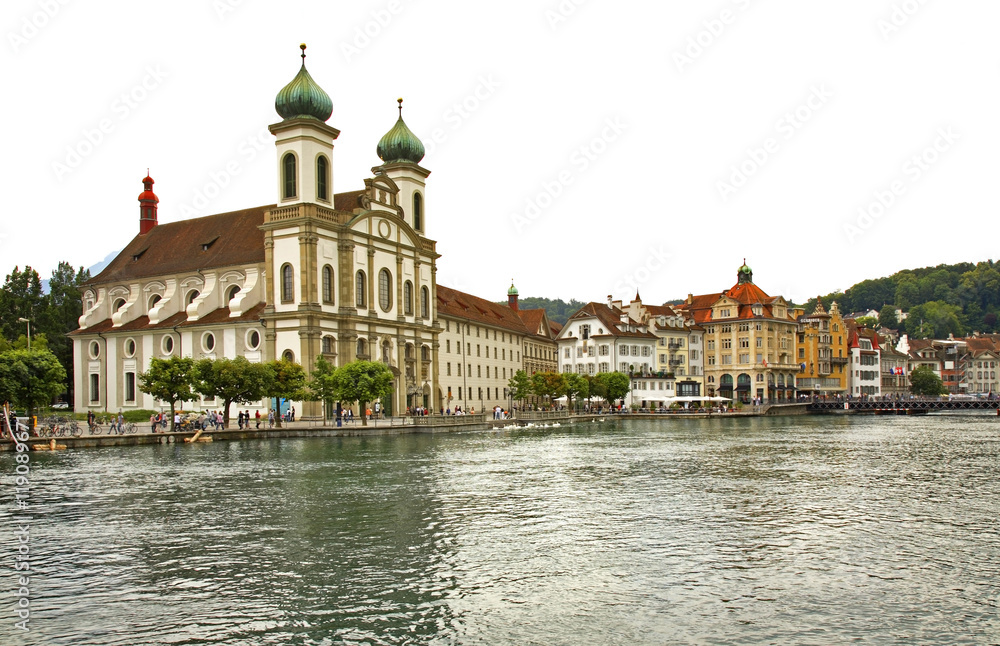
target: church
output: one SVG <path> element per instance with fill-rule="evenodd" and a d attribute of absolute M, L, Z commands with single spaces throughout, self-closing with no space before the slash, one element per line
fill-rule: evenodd
<path fill-rule="evenodd" d="M 356 191 L 334 193 L 332 158 L 339 130 L 328 124 L 333 102 L 306 69 L 304 44 L 298 74 L 277 95 L 274 106 L 281 120 L 268 127 L 275 139 L 278 183 L 275 204 L 169 223 L 158 224 L 153 178 L 145 176 L 139 200 L 139 233 L 107 267 L 83 286 L 83 313 L 73 334 L 76 410 L 161 409 L 162 403 L 138 391 L 138 377 L 154 358 L 181 356 L 197 359 L 242 356 L 255 363 L 282 357 L 302 364 L 309 373 L 321 355 L 338 367 L 357 359 L 382 361 L 396 377 L 394 394 L 381 404 L 388 414 L 402 414 L 409 407 L 423 406 L 436 410 L 448 408 L 451 388 L 440 384 L 439 355 L 444 324 L 438 324 L 437 254 L 435 241 L 425 237 L 428 209 L 426 186 L 430 171 L 420 165 L 425 147 L 404 122 L 399 98 L 399 118 L 376 146 L 381 163 Z M 539 332 L 527 330 L 520 318 L 499 311 L 491 320 L 502 321 L 520 360 L 522 343 Z M 477 404 L 506 406 L 506 380 L 498 376 Z M 291 402 L 300 417 L 319 420 L 324 413 L 320 402 Z M 222 402 L 198 399 L 186 408 L 217 409 Z M 470 297 L 487 309 L 506 307 Z M 269 408 L 267 401 L 249 408 Z"/>

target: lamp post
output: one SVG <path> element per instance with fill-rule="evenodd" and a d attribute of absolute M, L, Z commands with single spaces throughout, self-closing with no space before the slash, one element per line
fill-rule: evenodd
<path fill-rule="evenodd" d="M 30 320 L 23 317 L 19 317 L 17 322 L 25 323 L 27 330 L 27 350 L 30 351 L 30 343 L 31 339 L 30 332 Z"/>

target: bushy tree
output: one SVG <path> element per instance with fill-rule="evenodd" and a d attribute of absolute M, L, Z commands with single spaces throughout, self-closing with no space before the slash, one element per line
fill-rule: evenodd
<path fill-rule="evenodd" d="M 27 410 L 30 424 L 35 413 L 40 406 L 49 404 L 56 396 L 62 392 L 66 376 L 66 372 L 53 353 L 46 349 L 33 347 L 29 350 L 11 350 L 0 354 L 0 401 L 10 401 Z"/>
<path fill-rule="evenodd" d="M 524 398 L 532 395 L 531 384 L 531 379 L 524 370 L 517 370 L 508 381 L 508 388 L 512 399 L 523 402 Z"/>
<path fill-rule="evenodd" d="M 595 381 L 599 382 L 604 394 L 603 395 L 606 401 L 610 404 L 625 397 L 631 389 L 631 382 L 628 375 L 621 372 L 611 372 L 607 373 L 600 373 L 595 377 Z"/>
<path fill-rule="evenodd" d="M 170 402 L 170 419 L 171 430 L 174 430 L 174 419 L 177 402 L 192 401 L 197 397 L 193 387 L 195 382 L 194 361 L 190 358 L 173 356 L 167 359 L 151 358 L 149 369 L 138 376 L 139 383 L 138 387 L 141 392 L 148 394 L 161 401 Z"/>
<path fill-rule="evenodd" d="M 329 378 L 331 386 L 330 391 L 338 401 L 353 403 L 358 402 L 363 425 L 367 425 L 367 418 L 364 412 L 368 403 L 379 400 L 392 393 L 394 377 L 392 371 L 382 363 L 369 361 L 354 361 L 334 370 Z"/>
<path fill-rule="evenodd" d="M 899 321 L 896 312 L 895 306 L 891 304 L 885 304 L 879 312 L 878 324 L 883 327 L 890 329 L 896 329 L 899 325 Z"/>
<path fill-rule="evenodd" d="M 933 396 L 947 394 L 947 390 L 943 385 L 942 381 L 929 366 L 923 365 L 913 370 L 909 376 L 911 393 L 922 396 Z"/>
<path fill-rule="evenodd" d="M 956 306 L 940 301 L 933 301 L 915 306 L 911 309 L 905 322 L 907 334 L 913 338 L 944 338 L 951 334 L 958 336 L 964 335 L 964 328 L 960 320 L 961 310 Z"/>
<path fill-rule="evenodd" d="M 551 401 L 565 394 L 566 390 L 566 381 L 563 374 L 555 372 L 537 372 L 531 376 L 531 383 L 532 391 L 536 396 L 547 398 Z"/>
<path fill-rule="evenodd" d="M 565 387 L 565 393 L 569 399 L 568 404 L 571 408 L 574 398 L 579 399 L 581 398 L 586 399 L 589 395 L 589 381 L 585 379 L 582 375 L 575 373 L 567 373 L 564 375 Z"/>
<path fill-rule="evenodd" d="M 336 367 L 328 361 L 323 356 L 319 356 L 315 366 L 307 382 L 306 386 L 309 391 L 311 399 L 324 402 L 324 406 L 333 406 L 334 402 L 337 401 L 338 396 L 333 377 Z"/>
<path fill-rule="evenodd" d="M 307 385 L 307 377 L 304 369 L 300 364 L 284 359 L 279 359 L 266 364 L 272 373 L 272 377 L 264 391 L 264 396 L 294 400 L 308 400 L 314 398 Z M 281 426 L 280 415 L 276 419 L 276 425 Z"/>
<path fill-rule="evenodd" d="M 224 427 L 228 427 L 231 403 L 248 404 L 262 400 L 271 387 L 275 375 L 269 365 L 249 362 L 244 356 L 233 359 L 224 358 L 218 359 L 201 359 L 194 364 L 194 390 L 207 398 L 214 398 L 223 400 Z"/>

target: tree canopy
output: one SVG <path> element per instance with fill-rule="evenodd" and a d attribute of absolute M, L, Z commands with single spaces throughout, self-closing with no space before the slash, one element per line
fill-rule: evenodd
<path fill-rule="evenodd" d="M 9 401 L 26 409 L 29 413 L 48 403 L 62 391 L 66 377 L 66 372 L 53 353 L 46 349 L 34 347 L 30 350 L 9 350 L 0 354 L 0 401 Z"/>
<path fill-rule="evenodd" d="M 252 363 L 241 356 L 234 359 L 223 358 L 219 359 L 202 359 L 195 362 L 193 387 L 195 391 L 210 399 L 221 399 L 223 403 L 224 426 L 228 427 L 230 407 L 232 403 L 241 403 L 248 404 L 262 399 L 272 386 L 274 375 L 272 368 L 268 364 Z"/>
<path fill-rule="evenodd" d="M 177 401 L 190 401 L 196 399 L 196 394 L 193 388 L 195 378 L 194 369 L 194 361 L 190 358 L 186 358 L 174 356 L 167 359 L 153 358 L 147 371 L 139 374 L 138 378 L 140 391 L 170 404 L 170 419 L 171 430 L 174 430 L 174 419 Z"/>
<path fill-rule="evenodd" d="M 367 404 L 383 398 L 392 393 L 394 376 L 391 370 L 381 362 L 363 361 L 354 361 L 334 370 L 325 378 L 329 380 L 329 386 L 325 391 L 333 395 L 332 399 L 352 403 L 357 402 L 361 410 L 359 411 L 363 425 L 367 425 L 367 420 L 364 409 Z"/>
<path fill-rule="evenodd" d="M 918 367 L 911 372 L 909 377 L 911 384 L 911 392 L 916 395 L 927 396 L 933 396 L 947 394 L 947 390 L 943 385 L 942 381 L 929 366 L 924 365 Z"/>

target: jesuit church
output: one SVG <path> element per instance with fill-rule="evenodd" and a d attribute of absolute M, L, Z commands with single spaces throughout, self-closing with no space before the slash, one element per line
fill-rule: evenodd
<path fill-rule="evenodd" d="M 139 233 L 101 273 L 83 287 L 83 310 L 78 329 L 71 334 L 74 344 L 76 410 L 160 409 L 163 404 L 138 391 L 138 376 L 154 357 L 187 356 L 195 359 L 243 356 L 254 362 L 284 357 L 302 364 L 309 372 L 321 355 L 338 366 L 359 358 L 385 362 L 396 375 L 395 393 L 382 405 L 400 415 L 409 406 L 422 405 L 437 410 L 451 404 L 439 379 L 439 335 L 445 331 L 437 324 L 436 243 L 425 236 L 427 209 L 425 189 L 429 171 L 420 165 L 425 148 L 403 121 L 401 98 L 399 119 L 376 145 L 381 162 L 359 190 L 334 194 L 332 155 L 339 130 L 328 124 L 333 102 L 307 72 L 303 44 L 302 65 L 294 79 L 277 94 L 274 107 L 282 119 L 268 128 L 276 139 L 278 188 L 276 204 L 159 225 L 152 177 L 145 177 L 139 200 Z M 300 417 L 317 419 L 323 414 L 320 402 L 293 402 Z M 526 337 L 526 328 L 506 330 L 518 349 Z M 185 408 L 221 408 L 221 402 L 198 400 Z M 503 405 L 498 388 L 485 391 Z"/>

